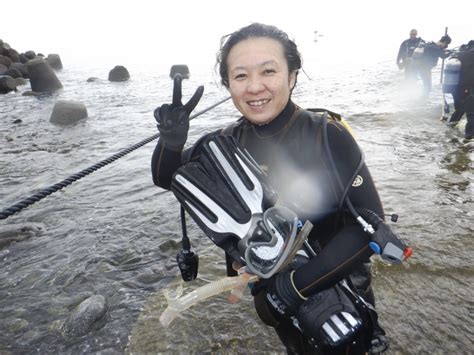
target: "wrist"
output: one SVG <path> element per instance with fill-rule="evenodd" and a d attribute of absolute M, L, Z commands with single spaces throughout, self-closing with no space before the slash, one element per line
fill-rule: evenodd
<path fill-rule="evenodd" d="M 163 145 L 165 149 L 170 150 L 174 152 L 181 152 L 183 150 L 184 146 L 184 144 L 179 145 L 175 145 L 168 143 L 164 141 L 163 140 Z"/>
<path fill-rule="evenodd" d="M 279 297 L 282 302 L 286 307 L 285 314 L 294 314 L 298 308 L 307 298 L 302 295 L 296 288 L 293 280 L 293 276 L 294 270 L 290 272 L 286 271 L 281 273 L 277 275 L 276 283 L 276 287 L 278 291 Z"/>

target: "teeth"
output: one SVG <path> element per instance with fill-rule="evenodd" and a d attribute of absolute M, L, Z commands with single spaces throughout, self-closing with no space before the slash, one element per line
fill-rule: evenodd
<path fill-rule="evenodd" d="M 263 100 L 254 101 L 250 101 L 247 103 L 251 106 L 260 106 L 265 104 L 269 102 L 271 100 L 267 99 L 263 99 Z"/>

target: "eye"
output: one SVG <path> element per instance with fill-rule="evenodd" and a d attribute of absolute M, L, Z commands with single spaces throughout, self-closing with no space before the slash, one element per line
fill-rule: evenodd
<path fill-rule="evenodd" d="M 234 75 L 233 79 L 236 80 L 242 80 L 246 78 L 248 76 L 244 73 L 241 73 Z"/>
<path fill-rule="evenodd" d="M 277 72 L 275 71 L 277 70 L 270 68 L 266 68 L 268 69 L 264 69 L 264 75 L 271 75 Z"/>

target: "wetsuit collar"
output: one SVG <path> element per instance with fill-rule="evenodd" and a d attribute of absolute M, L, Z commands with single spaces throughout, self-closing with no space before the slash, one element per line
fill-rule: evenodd
<path fill-rule="evenodd" d="M 292 116 L 297 106 L 289 99 L 285 107 L 280 113 L 277 117 L 267 124 L 262 125 L 258 125 L 252 124 L 257 134 L 262 137 L 266 137 L 271 136 L 275 134 L 283 128 L 288 122 Z"/>

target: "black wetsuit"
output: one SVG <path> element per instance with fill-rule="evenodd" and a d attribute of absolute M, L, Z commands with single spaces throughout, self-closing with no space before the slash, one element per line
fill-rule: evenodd
<path fill-rule="evenodd" d="M 416 79 L 417 73 L 416 68 L 413 64 L 413 53 L 416 48 L 421 44 L 419 43 L 424 43 L 422 39 L 418 37 L 419 38 L 412 39 L 410 38 L 402 42 L 399 49 L 396 61 L 398 65 L 401 61 L 405 70 L 405 77 L 408 79 Z"/>
<path fill-rule="evenodd" d="M 432 77 L 431 72 L 432 68 L 438 64 L 438 58 L 446 59 L 451 53 L 445 51 L 441 48 L 434 42 L 431 42 L 425 45 L 423 55 L 419 58 L 415 60 L 415 64 L 417 68 L 423 83 L 425 93 L 427 94 L 431 91 L 432 83 Z"/>
<path fill-rule="evenodd" d="M 271 184 L 279 194 L 279 203 L 293 209 L 302 220 L 309 219 L 314 225 L 309 238 L 314 245 L 318 242 L 321 247 L 318 256 L 296 270 L 294 277 L 295 286 L 305 297 L 332 286 L 355 271 L 360 271 L 363 265 L 373 253 L 369 246 L 369 237 L 358 224 L 352 215 L 346 211 L 340 200 L 344 189 L 353 184 L 347 191 L 354 207 L 364 207 L 382 216 L 383 209 L 373 181 L 365 164 L 361 164 L 361 153 L 357 144 L 350 133 L 341 123 L 329 120 L 327 126 L 327 141 L 343 187 L 338 186 L 323 139 L 324 134 L 322 114 L 316 114 L 299 108 L 290 101 L 280 115 L 267 125 L 257 126 L 242 118 L 231 126 L 224 129 L 224 133 L 236 137 L 269 176 Z M 196 142 L 193 148 L 182 153 L 167 149 L 160 139 L 152 157 L 152 167 L 153 181 L 157 185 L 169 190 L 172 176 L 181 164 L 194 159 L 198 156 L 200 143 L 211 135 L 222 134 L 222 130 L 208 134 Z M 301 352 L 310 349 L 298 331 L 289 323 L 283 320 L 279 325 L 274 325 L 280 337 L 290 352 Z M 370 274 L 362 272 L 363 276 L 358 289 L 370 289 Z M 359 166 L 360 170 L 354 174 Z"/>
<path fill-rule="evenodd" d="M 462 63 L 459 78 L 459 82 L 456 89 L 452 94 L 454 103 L 455 110 L 448 122 L 453 123 L 460 121 L 463 115 L 466 114 L 467 122 L 465 128 L 465 137 L 469 139 L 474 138 L 474 105 L 472 105 L 474 93 L 474 41 L 471 41 L 471 46 L 465 45 L 461 46 L 460 52 L 456 53 L 455 57 L 459 59 Z M 471 104 L 466 105 L 467 102 L 471 102 Z"/>

